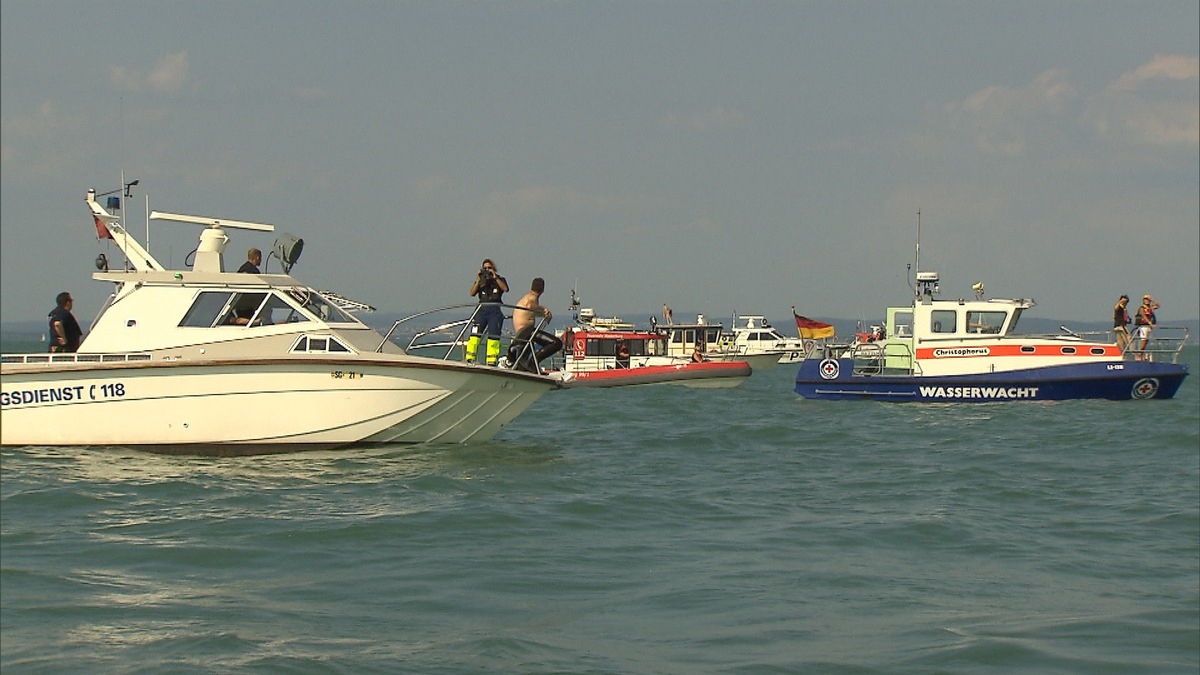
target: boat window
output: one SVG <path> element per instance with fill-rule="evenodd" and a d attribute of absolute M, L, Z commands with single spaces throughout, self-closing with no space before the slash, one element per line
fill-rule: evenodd
<path fill-rule="evenodd" d="M 616 352 L 616 340 L 602 340 L 601 339 L 587 339 L 586 350 L 586 356 L 615 356 Z"/>
<path fill-rule="evenodd" d="M 229 305 L 228 310 L 223 314 L 219 323 L 226 325 L 249 325 L 258 308 L 266 297 L 267 293 L 235 293 Z"/>
<path fill-rule="evenodd" d="M 354 318 L 336 305 L 313 290 L 306 288 L 293 288 L 288 293 L 307 310 L 320 319 L 328 323 L 359 323 Z"/>
<path fill-rule="evenodd" d="M 967 327 L 968 333 L 991 334 L 999 334 L 1007 314 L 1002 311 L 968 311 L 966 315 Z"/>
<path fill-rule="evenodd" d="M 301 336 L 291 350 L 294 353 L 349 353 L 352 351 L 348 347 L 337 338 L 332 336 Z"/>
<path fill-rule="evenodd" d="M 911 337 L 913 316 L 911 311 L 896 311 L 893 316 L 891 330 L 891 334 L 895 337 Z"/>
<path fill-rule="evenodd" d="M 308 317 L 290 304 L 283 298 L 273 294 L 267 301 L 265 306 L 260 313 L 256 326 L 259 322 L 264 325 L 305 322 L 309 321 Z"/>
<path fill-rule="evenodd" d="M 953 310 L 934 310 L 931 314 L 931 332 L 940 334 L 951 333 L 956 333 L 956 323 L 957 313 Z"/>
<path fill-rule="evenodd" d="M 1071 346 L 1066 346 L 1061 348 L 1061 352 L 1065 355 L 1072 355 L 1076 353 L 1076 348 Z"/>
<path fill-rule="evenodd" d="M 1013 311 L 1008 330 L 1008 334 L 1010 335 L 1015 333 L 1018 322 L 1023 312 L 1023 308 L 1018 307 Z"/>
<path fill-rule="evenodd" d="M 190 327 L 210 327 L 216 324 L 217 318 L 228 307 L 232 292 L 200 292 L 195 299 L 179 325 Z"/>

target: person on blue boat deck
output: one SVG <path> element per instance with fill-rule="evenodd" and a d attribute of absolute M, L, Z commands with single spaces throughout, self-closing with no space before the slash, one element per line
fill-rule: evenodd
<path fill-rule="evenodd" d="M 545 288 L 544 279 L 537 277 L 532 280 L 531 289 L 516 304 L 520 309 L 515 309 L 512 316 L 513 328 L 516 333 L 506 356 L 507 362 L 517 369 L 533 372 L 538 372 L 534 362 L 539 363 L 560 351 L 564 345 L 561 340 L 548 332 L 536 329 L 536 317 L 544 317 L 547 323 L 553 319 L 552 311 L 538 303 Z"/>
<path fill-rule="evenodd" d="M 80 345 L 82 335 L 82 331 L 71 311 L 73 304 L 73 298 L 70 293 L 64 291 L 57 295 L 55 308 L 48 313 L 49 325 L 50 352 L 72 353 L 77 351 Z"/>
<path fill-rule="evenodd" d="M 1128 294 L 1122 294 L 1114 306 L 1113 329 L 1115 334 L 1118 347 L 1124 352 L 1130 341 L 1130 336 L 1127 327 L 1131 322 L 1127 309 L 1129 298 Z"/>
<path fill-rule="evenodd" d="M 486 335 L 486 364 L 495 366 L 499 359 L 501 348 L 500 338 L 504 317 L 501 305 L 503 293 L 509 290 L 506 279 L 498 274 L 494 263 L 490 258 L 483 260 L 476 279 L 470 287 L 469 296 L 478 297 L 480 306 L 475 314 L 466 348 L 466 362 L 475 364 L 480 343 Z"/>
<path fill-rule="evenodd" d="M 1143 295 L 1142 303 L 1137 311 L 1135 321 L 1135 336 L 1139 342 L 1137 348 L 1140 352 L 1134 357 L 1138 360 L 1152 360 L 1144 351 L 1147 346 L 1150 334 L 1157 322 L 1155 311 L 1161 306 L 1150 294 Z"/>
<path fill-rule="evenodd" d="M 238 271 L 240 273 L 260 274 L 260 270 L 259 266 L 262 260 L 262 255 L 260 250 L 256 248 L 249 248 L 247 255 L 247 261 L 242 264 Z"/>

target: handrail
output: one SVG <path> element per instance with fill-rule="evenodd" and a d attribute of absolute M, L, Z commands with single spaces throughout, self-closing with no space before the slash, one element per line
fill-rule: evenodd
<path fill-rule="evenodd" d="M 439 358 L 445 361 L 451 360 L 455 348 L 464 344 L 464 339 L 481 308 L 488 306 L 497 306 L 503 309 L 527 311 L 521 306 L 503 303 L 464 303 L 436 308 L 409 315 L 395 321 L 384 335 L 383 340 L 374 351 L 381 352 L 383 348 L 403 324 L 432 315 L 457 310 L 472 309 L 468 317 L 442 323 L 417 332 L 410 339 L 404 351 L 411 351 L 429 349 L 445 346 L 447 351 Z M 455 329 L 453 338 L 443 342 L 419 343 L 422 338 Z M 533 354 L 532 341 L 525 344 L 517 355 L 517 361 L 528 353 Z M 544 329 L 548 322 L 545 317 L 541 317 L 535 325 L 535 334 Z M 542 370 L 539 363 L 535 370 L 541 375 Z M 505 319 L 511 319 L 511 314 L 505 314 Z"/>

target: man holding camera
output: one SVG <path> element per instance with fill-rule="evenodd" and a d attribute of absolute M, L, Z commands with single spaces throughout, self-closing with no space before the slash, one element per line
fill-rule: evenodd
<path fill-rule="evenodd" d="M 504 317 L 501 305 L 503 293 L 509 290 L 508 284 L 503 276 L 498 275 L 495 265 L 491 259 L 484 259 L 476 279 L 471 285 L 469 295 L 478 297 L 480 305 L 474 317 L 471 333 L 466 346 L 466 362 L 471 363 L 476 362 L 481 335 L 486 335 L 486 364 L 495 366 L 500 356 L 501 345 L 500 338 Z"/>

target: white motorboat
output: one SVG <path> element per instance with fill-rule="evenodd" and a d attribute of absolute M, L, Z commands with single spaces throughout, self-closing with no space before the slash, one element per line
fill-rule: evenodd
<path fill-rule="evenodd" d="M 127 232 L 119 216 L 97 203 L 94 189 L 86 197 L 100 238 L 110 238 L 126 259 L 125 269 L 109 270 L 100 258 L 94 279 L 115 286 L 77 353 L 3 355 L 0 370 L 0 445 L 123 446 L 168 453 L 242 455 L 333 448 L 363 444 L 458 443 L 488 440 L 561 381 L 549 376 L 417 355 L 405 350 L 386 336 L 362 323 L 350 311 L 363 305 L 313 289 L 289 275 L 304 241 L 284 234 L 270 254 L 280 259 L 283 274 L 226 272 L 222 257 L 230 229 L 273 231 L 273 225 L 155 212 L 149 218 L 203 225 L 192 269 L 167 270 Z"/>
<path fill-rule="evenodd" d="M 785 336 L 772 326 L 763 315 L 736 315 L 730 330 L 723 332 L 720 339 L 723 345 L 741 354 L 750 355 L 770 354 L 777 355 L 776 363 L 790 364 L 802 361 L 811 344 L 807 346 L 801 338 Z"/>

